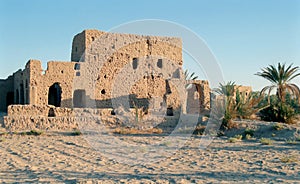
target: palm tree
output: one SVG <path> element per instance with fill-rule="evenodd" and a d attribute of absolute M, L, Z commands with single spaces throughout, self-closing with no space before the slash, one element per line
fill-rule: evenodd
<path fill-rule="evenodd" d="M 194 80 L 198 79 L 198 76 L 194 73 L 196 72 L 188 73 L 190 72 L 186 69 L 184 72 L 185 80 L 188 81 Z M 192 85 L 188 82 L 185 86 L 186 89 L 189 89 L 191 86 Z"/>
<path fill-rule="evenodd" d="M 218 88 L 216 90 L 217 93 L 221 95 L 224 95 L 226 98 L 233 97 L 235 92 L 235 82 L 232 82 L 230 81 L 225 84 L 222 84 L 220 83 Z"/>
<path fill-rule="evenodd" d="M 222 84 L 220 83 L 218 88 L 214 90 L 216 91 L 215 92 L 222 96 L 220 97 L 222 98 L 216 99 L 216 105 L 217 105 L 222 114 L 220 117 L 221 120 L 222 118 L 222 128 L 230 128 L 232 125 L 232 119 L 236 118 L 237 114 L 236 113 L 236 108 L 234 96 L 235 92 L 235 86 L 236 86 L 234 82 L 229 81 L 228 83 Z"/>
<path fill-rule="evenodd" d="M 261 90 L 261 94 L 267 91 L 268 91 L 268 101 L 270 104 L 270 94 L 272 90 L 276 89 L 278 93 L 276 93 L 278 97 L 281 102 L 285 103 L 286 92 L 290 92 L 297 97 L 299 97 L 300 93 L 300 89 L 299 88 L 296 84 L 290 83 L 292 79 L 296 78 L 296 77 L 300 76 L 300 73 L 297 73 L 299 69 L 298 65 L 297 67 L 292 67 L 293 64 L 289 65 L 287 68 L 285 64 L 278 63 L 277 69 L 275 65 L 270 65 L 267 67 L 262 69 L 262 71 L 255 74 L 264 78 L 271 82 L 271 85 L 265 87 Z"/>

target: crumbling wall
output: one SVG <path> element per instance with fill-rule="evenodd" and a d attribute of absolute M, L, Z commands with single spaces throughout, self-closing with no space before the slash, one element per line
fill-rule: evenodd
<path fill-rule="evenodd" d="M 72 43 L 71 60 L 72 61 L 74 61 L 79 62 L 86 48 L 102 34 L 104 33 L 104 32 L 96 30 L 84 30 L 84 31 L 74 36 Z"/>
<path fill-rule="evenodd" d="M 85 32 L 87 36 L 85 39 L 90 40 L 84 43 L 92 45 L 86 45 L 85 51 L 87 51 L 85 57 L 82 59 L 83 63 L 80 63 L 80 74 L 76 76 L 75 80 L 78 81 L 85 79 L 85 81 L 78 82 L 85 85 L 78 89 L 86 89 L 85 95 L 95 100 L 96 106 L 99 108 L 112 108 L 112 103 L 111 102 L 112 98 L 122 98 L 122 96 L 113 96 L 112 93 L 116 94 L 117 92 L 113 90 L 116 85 L 120 85 L 120 81 L 117 81 L 118 77 L 122 72 L 126 71 L 129 75 L 137 73 L 136 70 L 140 70 L 141 61 L 147 58 L 149 62 L 149 66 L 144 66 L 145 73 L 142 73 L 139 80 L 136 84 L 130 84 L 131 80 L 126 78 L 127 76 L 121 81 L 131 87 L 130 93 L 125 95 L 131 95 L 131 99 L 135 99 L 139 100 L 139 103 L 147 103 L 147 101 L 153 97 L 160 97 L 166 99 L 166 80 L 176 75 L 172 73 L 164 76 L 163 72 L 152 72 L 161 70 L 170 71 L 170 67 L 167 65 L 171 64 L 181 70 L 182 64 L 182 44 L 180 39 L 176 38 L 125 34 L 107 33 L 99 32 L 98 35 L 102 38 L 99 40 L 95 39 L 94 43 L 91 44 L 91 37 L 95 35 L 95 30 L 86 30 Z M 168 95 L 168 101 L 176 101 L 179 97 L 174 95 Z M 172 104 L 167 104 L 167 106 L 171 106 L 175 109 L 179 109 L 178 99 L 177 102 Z M 84 77 L 87 73 L 91 75 L 92 80 Z M 79 37 L 75 37 L 73 43 L 77 43 L 76 39 L 82 39 Z M 97 71 L 95 76 L 92 71 Z M 93 91 L 89 91 L 89 89 L 96 89 Z M 136 104 L 140 106 L 144 104 Z M 94 82 L 96 83 L 94 87 Z"/>
<path fill-rule="evenodd" d="M 192 114 L 206 113 L 209 111 L 210 107 L 210 90 L 208 81 L 204 80 L 191 80 L 187 82 L 187 91 L 188 95 L 187 100 L 187 113 Z"/>
<path fill-rule="evenodd" d="M 13 77 L 11 76 L 4 80 L 0 80 L 0 111 L 5 112 L 7 110 L 7 106 L 13 103 L 14 101 L 14 84 Z"/>
<path fill-rule="evenodd" d="M 48 105 L 49 90 L 52 85 L 57 84 L 61 87 L 61 100 L 60 107 L 72 107 L 73 89 L 73 81 L 75 74 L 76 76 L 75 69 L 75 62 L 66 62 L 52 61 L 48 62 L 46 71 L 42 72 L 41 62 L 37 60 L 30 60 L 28 64 L 27 64 L 30 70 L 30 84 L 32 103 L 29 104 L 40 105 Z"/>
<path fill-rule="evenodd" d="M 238 85 L 240 86 L 235 86 L 235 89 L 234 98 L 236 98 L 236 92 L 238 91 L 240 95 L 240 96 L 244 96 L 247 97 L 251 94 L 252 90 L 252 87 L 250 86 L 244 86 Z"/>

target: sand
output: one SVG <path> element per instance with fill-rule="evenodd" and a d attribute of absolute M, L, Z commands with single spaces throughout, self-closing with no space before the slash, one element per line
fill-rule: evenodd
<path fill-rule="evenodd" d="M 138 165 L 126 164 L 110 158 L 95 150 L 88 142 L 83 135 L 76 136 L 63 132 L 44 132 L 41 136 L 19 135 L 2 135 L 0 138 L 0 155 L 1 159 L 0 170 L 0 183 L 26 182 L 44 183 L 300 183 L 300 141 L 293 144 L 287 144 L 287 142 L 282 140 L 274 140 L 273 145 L 262 145 L 258 138 L 249 140 L 244 140 L 233 143 L 228 142 L 228 137 L 216 137 L 210 145 L 204 149 L 200 149 L 199 144 L 202 136 L 192 136 L 184 146 L 173 154 L 155 163 L 137 164 Z M 143 144 L 151 144 L 153 141 L 162 139 L 165 135 L 118 135 L 121 140 L 128 142 L 140 142 Z"/>

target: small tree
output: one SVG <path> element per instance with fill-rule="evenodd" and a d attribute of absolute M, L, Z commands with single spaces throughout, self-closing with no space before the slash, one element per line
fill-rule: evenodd
<path fill-rule="evenodd" d="M 300 91 L 299 87 L 295 84 L 291 83 L 291 79 L 292 80 L 297 77 L 300 76 L 300 73 L 297 73 L 299 69 L 298 65 L 297 67 L 292 67 L 292 64 L 287 67 L 286 68 L 285 64 L 278 63 L 277 69 L 275 65 L 270 65 L 267 67 L 262 69 L 262 72 L 259 72 L 255 74 L 264 78 L 271 82 L 271 85 L 264 87 L 261 91 L 261 93 L 268 91 L 268 96 L 270 96 L 271 91 L 275 89 L 276 89 L 276 93 L 280 101 L 281 102 L 285 103 L 285 101 L 286 93 L 289 92 L 299 98 L 300 92 Z"/>
<path fill-rule="evenodd" d="M 292 64 L 287 67 L 285 64 L 278 63 L 277 67 L 273 65 L 269 65 L 268 67 L 262 69 L 262 71 L 255 74 L 266 79 L 271 82 L 271 85 L 264 87 L 261 91 L 261 95 L 267 91 L 268 91 L 268 103 L 270 106 L 262 111 L 261 112 L 262 118 L 266 120 L 277 121 L 288 123 L 292 123 L 296 115 L 295 110 L 286 100 L 288 95 L 288 100 L 292 99 L 291 97 L 297 98 L 299 104 L 300 100 L 299 98 L 300 96 L 300 91 L 299 87 L 295 84 L 291 83 L 292 80 L 300 75 L 298 66 L 292 68 Z M 270 101 L 270 92 L 276 88 L 276 93 L 277 99 Z"/>

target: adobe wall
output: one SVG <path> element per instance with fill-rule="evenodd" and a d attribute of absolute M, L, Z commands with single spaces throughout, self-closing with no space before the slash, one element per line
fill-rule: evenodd
<path fill-rule="evenodd" d="M 140 67 L 141 63 L 146 59 L 148 59 L 148 64 L 142 68 L 146 73 L 146 75 L 142 74 L 140 80 L 135 84 L 129 84 L 132 80 L 124 78 L 131 76 L 124 76 L 123 82 L 128 86 L 131 87 L 130 94 L 134 94 L 137 99 L 149 99 L 156 96 L 164 98 L 169 102 L 166 106 L 171 106 L 175 109 L 179 108 L 178 95 L 175 95 L 176 90 L 172 90 L 175 94 L 166 94 L 166 88 L 167 84 L 166 79 L 171 79 L 175 71 L 169 70 L 167 62 L 171 63 L 181 69 L 182 65 L 182 44 L 180 39 L 176 38 L 122 34 L 110 33 L 104 34 L 101 32 L 94 30 L 85 30 L 84 34 L 87 40 L 91 40 L 92 37 L 98 34 L 101 37 L 96 37 L 92 45 L 86 46 L 85 50 L 87 51 L 82 59 L 85 62 L 81 63 L 79 75 L 75 77 L 75 81 L 82 81 L 77 84 L 84 84 L 84 87 L 78 85 L 78 89 L 94 89 L 94 91 L 86 91 L 86 95 L 96 100 L 97 107 L 102 108 L 111 108 L 111 98 L 118 98 L 123 96 L 115 96 L 111 95 L 119 92 L 113 92 L 115 85 L 119 85 L 118 76 L 121 72 L 125 71 L 129 74 L 134 74 L 138 72 L 136 68 Z M 76 46 L 76 39 L 82 39 L 83 35 L 82 34 L 74 38 L 73 46 L 79 48 L 81 45 Z M 161 68 L 157 65 L 160 58 L 162 64 Z M 84 82 L 90 80 L 89 78 L 97 80 L 89 82 Z M 135 68 L 134 66 L 134 60 L 138 61 Z M 166 74 L 162 71 L 170 71 L 170 74 Z M 90 76 L 87 78 L 83 77 L 86 75 Z M 93 85 L 94 81 L 96 84 L 94 87 Z M 153 75 L 150 74 L 155 71 Z"/>
<path fill-rule="evenodd" d="M 210 91 L 209 82 L 205 80 L 191 80 L 186 83 L 191 85 L 188 86 L 187 93 L 188 91 L 187 102 L 187 113 L 190 114 L 208 113 L 210 108 Z"/>
<path fill-rule="evenodd" d="M 4 116 L 4 128 L 8 131 L 19 131 L 42 130 L 52 131 L 61 130 L 71 130 L 83 128 L 86 124 L 95 123 L 103 125 L 107 128 L 107 131 L 114 128 L 118 127 L 123 124 L 128 127 L 135 127 L 134 120 L 135 122 L 135 109 L 131 109 L 129 113 L 125 115 L 125 119 L 129 117 L 131 124 L 127 124 L 128 122 L 124 121 L 123 116 L 117 116 L 112 113 L 113 109 L 109 108 L 105 109 L 89 109 L 75 108 L 75 109 L 55 107 L 46 105 L 47 106 L 25 105 L 12 105 L 8 107 L 8 112 L 7 116 Z M 169 130 L 173 130 L 177 124 L 178 118 L 174 116 L 167 116 L 159 120 L 159 122 L 163 122 L 158 126 L 167 131 Z M 159 123 L 154 119 L 148 115 L 143 116 L 143 128 L 156 126 L 155 125 L 150 123 L 152 122 Z M 94 116 L 89 116 L 92 114 Z"/>
<path fill-rule="evenodd" d="M 0 111 L 5 112 L 7 110 L 7 106 L 9 102 L 7 101 L 9 97 L 8 95 L 10 95 L 7 93 L 12 92 L 13 94 L 14 90 L 14 84 L 13 77 L 11 76 L 9 77 L 8 78 L 4 80 L 0 80 Z M 13 98 L 12 101 L 14 100 Z"/>
<path fill-rule="evenodd" d="M 251 94 L 252 90 L 252 87 L 250 86 L 235 86 L 235 91 L 239 91 L 240 95 L 245 95 L 245 97 L 247 97 Z M 234 95 L 234 99 L 236 96 L 236 92 Z"/>
<path fill-rule="evenodd" d="M 104 33 L 104 32 L 96 30 L 84 30 L 84 31 L 74 36 L 72 43 L 71 60 L 72 61 L 74 61 L 79 62 L 86 48 L 97 38 Z"/>
<path fill-rule="evenodd" d="M 41 62 L 37 60 L 30 60 L 27 65 L 30 69 L 30 85 L 31 95 L 30 93 L 31 100 L 30 104 L 39 105 L 48 105 L 48 97 L 49 89 L 53 84 L 58 83 L 61 88 L 61 107 L 72 107 L 73 89 L 73 81 L 75 74 L 74 68 L 76 63 L 75 62 L 71 62 L 51 61 L 47 63 L 47 70 L 43 71 L 41 66 Z"/>

